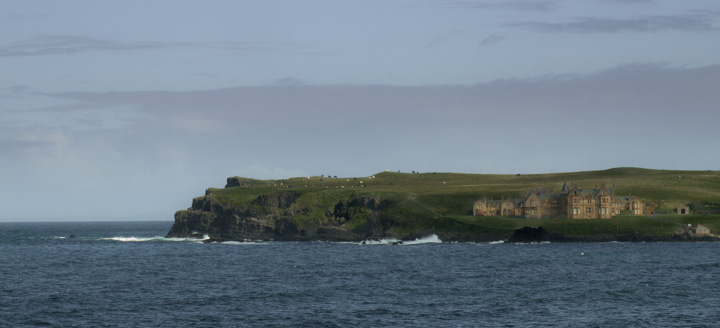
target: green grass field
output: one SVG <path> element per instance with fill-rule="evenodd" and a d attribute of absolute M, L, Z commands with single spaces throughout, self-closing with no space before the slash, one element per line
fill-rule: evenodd
<path fill-rule="evenodd" d="M 472 233 L 509 233 L 524 226 L 543 226 L 549 231 L 566 234 L 570 236 L 608 234 L 621 234 L 636 231 L 650 234 L 667 235 L 688 224 L 702 223 L 717 232 L 720 226 L 720 171 L 687 171 L 655 170 L 635 168 L 615 168 L 601 171 L 521 175 L 470 174 L 452 173 L 412 173 L 382 172 L 370 177 L 302 177 L 279 180 L 257 180 L 247 179 L 249 186 L 218 189 L 210 189 L 214 198 L 226 204 L 248 204 L 259 196 L 287 191 L 294 191 L 304 194 L 298 201 L 304 206 L 331 207 L 340 200 L 362 195 L 366 195 L 391 200 L 393 205 L 390 211 L 395 215 L 416 220 L 417 227 L 432 227 L 437 229 L 460 230 L 465 229 Z M 471 217 L 473 202 L 484 197 L 498 199 L 503 198 L 522 198 L 527 189 L 539 186 L 560 190 L 564 182 L 588 189 L 616 183 L 616 195 L 635 195 L 656 207 L 656 212 L 673 212 L 676 207 L 690 204 L 693 211 L 697 213 L 707 212 L 712 215 L 679 216 L 671 215 L 655 215 L 647 217 L 616 217 L 610 220 L 526 219 L 498 217 Z M 307 219 L 299 215 L 298 220 L 311 220 L 315 216 L 315 222 L 323 221 L 318 214 L 309 213 Z M 361 228 L 357 219 L 353 221 L 354 228 Z"/>

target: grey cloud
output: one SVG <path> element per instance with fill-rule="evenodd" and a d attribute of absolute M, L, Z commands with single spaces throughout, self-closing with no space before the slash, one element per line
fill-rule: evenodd
<path fill-rule="evenodd" d="M 122 41 L 76 36 L 43 36 L 26 41 L 0 45 L 0 57 L 42 56 L 47 55 L 68 54 L 104 51 L 130 51 L 185 47 L 192 48 L 222 49 L 241 53 L 255 53 L 289 51 L 295 51 L 301 45 L 245 42 L 173 42 L 151 41 Z"/>
<path fill-rule="evenodd" d="M 303 80 L 292 77 L 285 77 L 287 78 L 278 79 L 273 81 L 272 84 L 278 86 L 300 86 L 306 84 Z"/>
<path fill-rule="evenodd" d="M 493 45 L 501 42 L 507 39 L 503 36 L 499 35 L 491 35 L 482 40 L 479 44 L 479 46 L 484 47 Z"/>
<path fill-rule="evenodd" d="M 87 99 L 80 102 L 69 104 L 55 105 L 39 107 L 27 110 L 33 112 L 54 112 L 58 113 L 88 110 L 96 110 L 101 108 L 105 108 L 104 104 L 100 102 L 94 102 L 89 99 Z M 38 93 L 39 95 L 54 96 L 60 98 L 60 96 L 49 94 Z M 108 107 L 115 106 L 114 104 L 108 104 L 107 103 Z"/>
<path fill-rule="evenodd" d="M 18 42 L 0 47 L 0 57 L 27 56 L 35 56 L 78 53 L 83 52 L 102 51 L 134 50 L 160 48 L 167 46 L 156 42 L 120 42 L 86 37 L 66 36 L 45 36 L 36 38 L 32 40 L 23 42 Z"/>
<path fill-rule="evenodd" d="M 50 142 L 43 141 L 36 141 L 18 140 L 4 139 L 0 139 L 0 150 L 2 150 L 2 157 L 10 158 L 14 156 L 31 147 L 45 146 Z"/>
<path fill-rule="evenodd" d="M 359 132 L 368 126 L 394 127 L 395 132 L 407 129 L 406 134 L 415 135 L 419 129 L 446 125 L 470 128 L 469 123 L 476 119 L 483 121 L 501 121 L 512 117 L 517 126 L 534 125 L 537 119 L 553 126 L 552 115 L 571 115 L 568 119 L 594 125 L 598 121 L 591 119 L 598 110 L 611 115 L 627 115 L 631 113 L 654 115 L 644 118 L 645 122 L 663 124 L 676 120 L 688 112 L 720 119 L 715 107 L 720 100 L 716 91 L 720 80 L 720 66 L 681 69 L 649 65 L 631 64 L 589 75 L 569 76 L 549 76 L 533 79 L 501 80 L 469 86 L 418 86 L 410 87 L 371 85 L 298 85 L 294 83 L 263 87 L 245 87 L 198 91 L 176 92 L 158 91 L 97 93 L 75 92 L 46 95 L 53 97 L 76 101 L 78 104 L 42 110 L 72 111 L 74 106 L 80 110 L 91 108 L 135 108 L 140 114 L 147 114 L 141 122 L 153 121 L 156 128 L 171 120 L 198 120 L 215 127 L 212 133 L 224 131 L 232 134 L 236 124 L 246 124 L 245 131 L 264 129 L 282 134 L 299 126 L 316 126 L 329 133 Z"/>
<path fill-rule="evenodd" d="M 425 48 L 431 48 L 440 46 L 449 42 L 454 38 L 463 34 L 463 32 L 459 30 L 453 30 L 442 33 L 437 33 L 425 46 Z"/>
<path fill-rule="evenodd" d="M 213 78 L 212 79 L 220 77 L 221 76 L 217 74 L 213 74 L 204 72 L 196 72 L 191 74 L 191 75 L 196 76 L 209 78 Z"/>
<path fill-rule="evenodd" d="M 540 0 L 536 1 L 522 0 L 494 1 L 480 0 L 482 1 L 457 1 L 443 2 L 439 4 L 447 6 L 452 6 L 475 9 L 498 10 L 510 10 L 533 11 L 551 11 L 560 8 L 560 5 L 555 0 Z"/>
<path fill-rule="evenodd" d="M 624 4 L 652 4 L 657 2 L 654 0 L 601 0 L 597 2 L 603 3 L 607 2 L 607 1 Z"/>
<path fill-rule="evenodd" d="M 24 85 L 16 85 L 14 86 L 8 87 L 7 90 L 13 93 L 22 93 L 27 90 L 30 89 L 30 86 Z"/>
<path fill-rule="evenodd" d="M 530 29 L 536 31 L 550 33 L 606 33 L 629 32 L 657 32 L 669 30 L 686 31 L 703 31 L 718 30 L 714 23 L 715 19 L 717 15 L 712 13 L 693 13 L 691 14 L 668 16 L 659 15 L 651 16 L 641 16 L 629 18 L 578 17 L 572 22 L 566 22 L 554 23 L 533 21 L 508 24 L 506 26 Z"/>

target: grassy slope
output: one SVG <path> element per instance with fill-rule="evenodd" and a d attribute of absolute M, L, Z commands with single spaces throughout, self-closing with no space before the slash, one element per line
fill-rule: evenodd
<path fill-rule="evenodd" d="M 401 217 L 410 217 L 417 221 L 417 227 L 469 233 L 509 233 L 523 226 L 543 226 L 550 231 L 574 235 L 619 234 L 635 231 L 653 234 L 670 234 L 686 223 L 703 223 L 715 231 L 720 231 L 719 216 L 618 217 L 611 220 L 578 220 L 556 219 L 533 220 L 495 217 L 470 217 L 473 202 L 483 197 L 498 199 L 503 197 L 521 198 L 528 189 L 539 185 L 559 191 L 564 182 L 590 188 L 605 184 L 609 186 L 615 181 L 617 195 L 637 195 L 648 202 L 659 206 L 658 211 L 670 211 L 676 207 L 691 203 L 700 206 L 707 202 L 713 204 L 720 203 L 720 171 L 685 171 L 653 170 L 634 168 L 615 168 L 610 170 L 565 173 L 522 175 L 499 175 L 444 173 L 425 173 L 421 174 L 386 172 L 376 174 L 374 180 L 367 177 L 349 178 L 305 177 L 280 180 L 252 180 L 254 186 L 223 189 L 213 189 L 213 196 L 222 202 L 247 205 L 259 195 L 291 190 L 305 193 L 297 206 L 307 206 L 313 203 L 319 211 L 296 218 L 301 222 L 311 222 L 322 223 L 321 208 L 331 208 L 338 200 L 357 195 L 371 195 L 393 200 L 392 214 Z M 354 220 L 349 228 L 358 228 L 360 224 Z M 365 187 L 360 188 L 360 181 L 364 182 Z"/>

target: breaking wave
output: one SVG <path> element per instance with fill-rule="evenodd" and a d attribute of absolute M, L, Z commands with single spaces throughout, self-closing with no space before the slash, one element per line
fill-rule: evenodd
<path fill-rule="evenodd" d="M 387 245 L 396 244 L 400 242 L 400 239 L 389 238 L 388 239 L 372 240 L 366 240 L 361 242 L 360 244 L 363 245 Z"/>
<path fill-rule="evenodd" d="M 239 245 L 243 246 L 254 245 L 265 245 L 269 243 L 265 242 L 247 241 L 223 241 L 225 242 L 221 242 L 221 244 L 226 245 Z"/>
<path fill-rule="evenodd" d="M 160 236 L 148 237 L 118 237 L 100 238 L 100 240 L 116 241 L 121 242 L 142 242 L 165 241 L 172 241 L 181 242 L 186 241 L 197 242 L 201 242 L 209 239 L 209 235 L 204 235 L 202 239 L 196 238 L 168 238 Z"/>
<path fill-rule="evenodd" d="M 413 245 L 433 243 L 443 243 L 436 234 L 431 234 L 431 235 L 410 241 L 403 241 L 399 239 L 392 238 L 376 240 L 366 240 L 360 243 L 362 245 Z"/>
<path fill-rule="evenodd" d="M 442 243 L 442 239 L 441 241 L 438 236 L 434 234 L 425 237 L 419 238 L 417 238 L 413 241 L 407 241 L 403 242 L 403 245 L 415 245 L 419 244 L 436 243 Z"/>
<path fill-rule="evenodd" d="M 539 242 L 532 242 L 514 243 L 511 244 L 515 245 L 547 245 L 552 243 L 549 241 L 541 241 Z"/>

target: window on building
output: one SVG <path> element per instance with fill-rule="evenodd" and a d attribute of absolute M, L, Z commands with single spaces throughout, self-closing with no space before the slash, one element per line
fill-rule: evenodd
<path fill-rule="evenodd" d="M 576 215 L 578 214 L 578 208 L 573 208 L 573 214 Z"/>
<path fill-rule="evenodd" d="M 588 214 L 592 214 L 593 212 L 593 208 L 589 207 L 587 208 L 586 209 L 586 213 Z"/>

